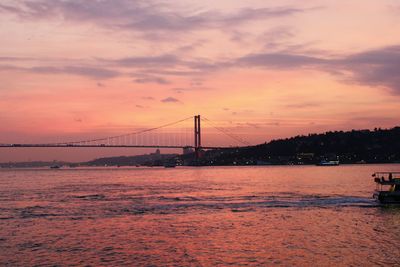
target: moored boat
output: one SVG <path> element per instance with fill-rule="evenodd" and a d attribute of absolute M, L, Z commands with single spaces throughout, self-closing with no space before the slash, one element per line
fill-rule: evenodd
<path fill-rule="evenodd" d="M 332 160 L 326 161 L 328 160 L 323 160 L 316 165 L 318 166 L 337 166 L 339 165 L 339 161 L 337 160 Z"/>
<path fill-rule="evenodd" d="M 167 168 L 175 168 L 176 166 L 176 162 L 174 161 L 168 161 L 164 163 L 164 167 Z"/>
<path fill-rule="evenodd" d="M 376 188 L 373 197 L 378 201 L 383 204 L 400 204 L 400 172 L 376 172 L 371 176 L 375 177 Z"/>
<path fill-rule="evenodd" d="M 62 167 L 59 165 L 54 165 L 50 166 L 50 169 L 59 169 Z"/>

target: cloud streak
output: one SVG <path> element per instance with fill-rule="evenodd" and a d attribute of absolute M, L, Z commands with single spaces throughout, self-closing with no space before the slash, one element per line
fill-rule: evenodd
<path fill-rule="evenodd" d="M 170 84 L 170 81 L 167 80 L 161 77 L 149 76 L 146 75 L 146 76 L 141 77 L 134 80 L 134 82 L 142 84 L 149 83 L 154 83 L 162 85 Z"/>
<path fill-rule="evenodd" d="M 201 59 L 182 61 L 172 55 L 164 55 L 144 57 L 129 57 L 117 59 L 96 59 L 96 64 L 103 67 L 83 66 L 79 65 L 58 67 L 52 66 L 21 67 L 13 65 L 0 65 L 0 71 L 17 71 L 41 74 L 65 74 L 83 76 L 94 79 L 108 79 L 123 75 L 120 68 L 136 70 L 140 75 L 133 81 L 137 83 L 154 83 L 164 85 L 172 82 L 164 76 L 184 76 L 195 77 L 199 75 L 206 75 L 220 70 L 234 67 L 245 68 L 258 68 L 280 70 L 312 69 L 333 74 L 342 81 L 353 82 L 369 86 L 377 86 L 389 88 L 396 94 L 400 94 L 400 45 L 395 45 L 337 57 L 326 58 L 318 56 L 279 52 L 250 54 L 228 60 L 216 61 Z M 3 57 L 4 61 L 13 60 L 12 58 Z"/>
<path fill-rule="evenodd" d="M 342 67 L 344 70 L 351 71 L 353 75 L 352 79 L 357 82 L 372 86 L 383 86 L 392 89 L 395 93 L 400 94 L 400 45 L 396 46 L 391 46 L 380 49 L 372 50 L 352 55 L 344 59 L 338 61 L 338 65 Z"/>
<path fill-rule="evenodd" d="M 25 67 L 21 67 L 9 65 L 0 65 L 0 71 L 13 71 L 26 72 L 38 74 L 48 74 L 71 75 L 75 75 L 82 76 L 94 79 L 108 79 L 116 77 L 122 74 L 117 71 L 104 68 L 100 68 L 79 66 L 65 66 L 61 67 L 45 66 Z"/>
<path fill-rule="evenodd" d="M 169 97 L 162 99 L 161 102 L 166 103 L 176 103 L 180 102 L 179 100 L 173 97 Z"/>
<path fill-rule="evenodd" d="M 0 65 L 0 71 L 16 71 L 40 74 L 65 74 L 83 76 L 94 79 L 108 79 L 123 75 L 121 69 L 137 71 L 135 83 L 154 83 L 163 85 L 172 83 L 164 76 L 185 76 L 192 77 L 202 76 L 228 68 L 258 68 L 280 70 L 286 70 L 311 69 L 326 72 L 334 75 L 342 81 L 353 82 L 369 86 L 377 86 L 389 88 L 396 94 L 400 94 L 400 44 L 347 55 L 346 56 L 325 58 L 320 56 L 284 52 L 248 54 L 241 57 L 224 60 L 217 60 L 201 59 L 182 61 L 176 56 L 170 54 L 145 57 L 129 57 L 117 59 L 95 59 L 94 63 L 101 67 L 95 67 L 82 65 L 52 66 L 43 66 L 23 67 L 6 64 Z M 3 61 L 14 60 L 14 57 L 2 57 Z"/>
<path fill-rule="evenodd" d="M 168 55 L 149 56 L 133 57 L 126 57 L 118 59 L 113 60 L 103 59 L 99 59 L 99 61 L 108 64 L 121 67 L 129 67 L 146 68 L 153 67 L 172 66 L 177 64 L 181 62 L 180 61 L 175 55 L 170 55 L 166 54 Z"/>
<path fill-rule="evenodd" d="M 310 66 L 318 66 L 328 62 L 325 60 L 320 58 L 309 56 L 292 54 L 282 53 L 268 53 L 264 54 L 251 54 L 240 58 L 236 60 L 235 64 L 242 66 L 253 67 L 262 67 L 280 69 L 287 69 L 303 67 Z"/>
<path fill-rule="evenodd" d="M 103 1 L 76 1 L 54 0 L 39 0 L 34 2 L 23 0 L 19 0 L 15 5 L 0 5 L 0 12 L 15 15 L 23 19 L 33 20 L 52 19 L 62 19 L 69 22 L 76 22 L 80 23 L 85 22 L 108 28 L 115 28 L 145 32 L 149 31 L 182 32 L 208 28 L 219 28 L 237 25 L 256 20 L 265 20 L 280 17 L 292 16 L 307 11 L 304 9 L 289 7 L 263 8 L 246 8 L 230 13 L 223 13 L 214 10 L 202 12 L 177 11 L 176 7 L 173 7 L 167 4 L 161 4 L 154 1 L 133 1 L 125 0 Z"/>
<path fill-rule="evenodd" d="M 373 86 L 381 86 L 392 89 L 396 94 L 400 94 L 400 45 L 395 46 L 390 46 L 334 58 L 324 58 L 316 56 L 301 55 L 286 53 L 280 53 L 250 54 L 237 59 L 230 66 L 253 67 L 259 67 L 269 69 L 289 70 L 301 68 L 313 69 L 336 74 L 348 81 L 356 82 L 364 85 Z"/>

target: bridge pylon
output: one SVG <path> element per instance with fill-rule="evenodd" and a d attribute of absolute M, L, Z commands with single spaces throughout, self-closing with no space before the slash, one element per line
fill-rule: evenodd
<path fill-rule="evenodd" d="M 198 160 L 201 147 L 201 127 L 200 120 L 201 122 L 200 115 L 195 115 L 194 118 L 194 145 L 196 158 Z"/>

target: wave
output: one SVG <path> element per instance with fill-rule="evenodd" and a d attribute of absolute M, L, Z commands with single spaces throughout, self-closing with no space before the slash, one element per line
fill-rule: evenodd
<path fill-rule="evenodd" d="M 45 205 L 38 206 L 38 205 L 16 208 L 10 208 L 3 211 L 3 215 L 0 219 L 5 220 L 20 218 L 26 219 L 49 218 L 55 219 L 68 217 L 71 219 L 78 220 L 84 218 L 93 218 L 115 216 L 156 214 L 188 213 L 195 212 L 212 212 L 222 210 L 229 210 L 233 212 L 253 212 L 265 209 L 273 209 L 280 208 L 291 209 L 336 208 L 344 207 L 363 208 L 369 208 L 378 206 L 376 202 L 370 198 L 356 196 L 336 195 L 330 195 L 287 193 L 283 192 L 278 194 L 253 195 L 231 196 L 192 196 L 188 195 L 172 196 L 159 196 L 155 195 L 143 196 L 116 195 L 98 194 L 84 194 L 69 196 L 63 199 L 55 200 L 49 202 Z"/>

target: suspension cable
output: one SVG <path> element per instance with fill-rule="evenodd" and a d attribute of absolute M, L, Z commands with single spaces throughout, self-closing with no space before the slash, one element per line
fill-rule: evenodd
<path fill-rule="evenodd" d="M 234 135 L 235 134 L 230 133 L 226 130 L 217 126 L 211 121 L 208 119 L 204 117 L 201 117 L 201 119 L 207 123 L 209 123 L 212 127 L 228 136 L 229 137 L 242 144 L 248 146 L 252 144 L 248 142 L 239 137 Z"/>
<path fill-rule="evenodd" d="M 137 135 L 143 133 L 152 131 L 156 130 L 170 126 L 174 125 L 193 118 L 193 116 L 173 122 L 169 123 L 156 127 L 150 128 L 135 132 L 133 132 L 125 134 L 112 136 L 101 138 L 84 140 L 68 142 L 49 143 L 48 145 L 54 145 L 65 144 L 69 145 L 81 143 L 95 142 L 102 141 L 106 140 L 119 138 L 131 135 Z"/>

